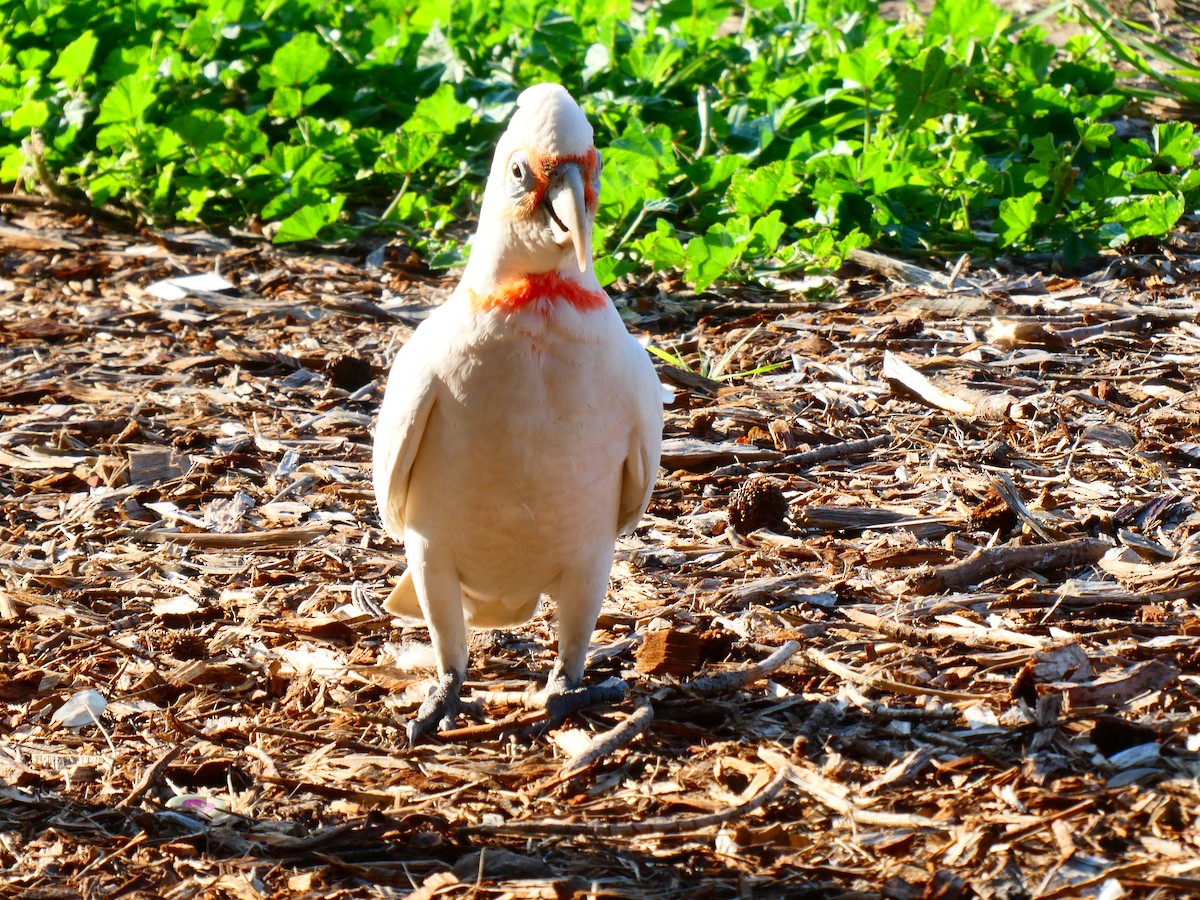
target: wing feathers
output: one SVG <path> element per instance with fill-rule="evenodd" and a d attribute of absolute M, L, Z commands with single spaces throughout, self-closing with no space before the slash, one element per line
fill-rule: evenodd
<path fill-rule="evenodd" d="M 392 367 L 377 424 L 373 457 L 373 481 L 383 526 L 392 538 L 402 541 L 410 472 L 420 447 L 424 429 L 435 404 L 437 380 L 428 363 L 429 352 L 423 352 L 420 329 L 399 352 Z"/>
<path fill-rule="evenodd" d="M 630 448 L 624 464 L 622 481 L 619 526 L 620 532 L 627 532 L 636 527 L 647 507 L 657 478 L 661 448 L 663 413 L 660 387 L 657 375 L 644 349 L 631 337 L 626 345 L 631 347 L 633 356 L 626 364 L 631 377 L 637 423 L 631 437 Z"/>

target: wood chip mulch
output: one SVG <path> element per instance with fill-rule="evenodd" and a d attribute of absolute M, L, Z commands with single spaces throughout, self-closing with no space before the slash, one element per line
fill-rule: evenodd
<path fill-rule="evenodd" d="M 555 659 L 552 620 L 473 636 L 470 693 L 486 713 L 435 741 L 408 748 L 402 730 L 428 685 L 426 632 L 386 617 L 379 605 L 404 558 L 379 530 L 369 480 L 370 429 L 390 356 L 449 286 L 406 251 L 323 257 L 185 232 L 126 234 L 25 210 L 0 230 L 0 898 L 666 897 L 1161 898 L 1200 897 L 1200 240 L 1185 229 L 1167 245 L 1116 259 L 1081 279 L 962 266 L 950 274 L 861 253 L 818 302 L 787 294 L 686 297 L 669 283 L 613 291 L 632 329 L 688 365 L 659 367 L 676 396 L 667 413 L 663 473 L 644 524 L 621 544 L 588 675 L 625 681 L 627 696 L 548 729 L 532 697 Z M 217 273 L 232 287 L 163 289 L 166 278 Z"/>

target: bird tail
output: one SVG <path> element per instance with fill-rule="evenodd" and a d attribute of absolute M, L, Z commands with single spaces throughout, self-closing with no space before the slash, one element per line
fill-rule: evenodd
<path fill-rule="evenodd" d="M 423 619 L 423 613 L 418 598 L 410 570 L 406 570 L 389 595 L 384 604 L 385 609 L 389 612 L 396 615 L 419 619 Z"/>

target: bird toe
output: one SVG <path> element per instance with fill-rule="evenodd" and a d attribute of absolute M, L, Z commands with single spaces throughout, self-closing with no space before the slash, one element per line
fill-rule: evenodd
<path fill-rule="evenodd" d="M 456 673 L 450 672 L 442 676 L 437 684 L 432 689 L 412 720 L 407 724 L 406 729 L 409 744 L 414 745 L 429 734 L 453 728 L 457 717 L 464 710 L 473 713 L 478 709 L 477 704 L 463 704 L 460 694 L 462 677 Z"/>
<path fill-rule="evenodd" d="M 613 677 L 598 684 L 587 686 L 571 686 L 565 679 L 556 678 L 547 686 L 545 707 L 552 723 L 559 724 L 570 714 L 590 707 L 623 701 L 628 693 L 628 684 L 621 679 Z"/>

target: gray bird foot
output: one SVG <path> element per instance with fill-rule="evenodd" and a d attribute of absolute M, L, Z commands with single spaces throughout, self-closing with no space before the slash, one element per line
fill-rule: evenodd
<path fill-rule="evenodd" d="M 629 689 L 627 683 L 616 677 L 611 677 L 600 683 L 589 686 L 572 686 L 564 679 L 554 678 L 547 687 L 544 706 L 549 717 L 537 730 L 538 735 L 558 727 L 570 715 L 581 710 L 601 705 L 619 703 L 627 697 Z"/>
<path fill-rule="evenodd" d="M 460 695 L 463 678 L 458 672 L 448 672 L 441 677 L 406 728 L 409 745 L 414 745 L 430 733 L 453 728 L 457 717 L 462 711 L 478 716 L 482 713 L 477 704 L 464 704 Z"/>

